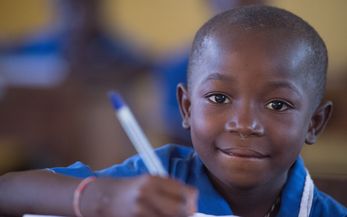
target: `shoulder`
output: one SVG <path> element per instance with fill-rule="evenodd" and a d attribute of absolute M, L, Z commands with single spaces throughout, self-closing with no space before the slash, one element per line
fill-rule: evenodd
<path fill-rule="evenodd" d="M 347 215 L 347 208 L 328 195 L 316 188 L 315 187 L 313 202 L 310 216 L 314 216 L 314 217 L 318 216 L 325 217 L 331 216 L 342 217 L 346 217 Z"/>
<path fill-rule="evenodd" d="M 186 146 L 179 145 L 173 144 L 168 144 L 166 145 L 165 145 L 156 149 L 155 151 L 159 157 L 159 158 L 164 159 L 180 159 L 184 160 L 185 159 L 190 158 L 194 151 L 193 152 L 193 148 Z"/>

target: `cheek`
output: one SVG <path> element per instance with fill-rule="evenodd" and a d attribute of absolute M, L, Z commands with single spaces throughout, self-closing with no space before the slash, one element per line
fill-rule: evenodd
<path fill-rule="evenodd" d="M 294 162 L 297 156 L 300 152 L 305 140 L 307 126 L 307 122 L 304 117 L 305 116 L 299 115 L 292 115 L 290 117 L 275 121 L 271 126 L 267 127 L 268 131 L 268 135 L 273 135 L 269 138 L 271 138 L 271 144 L 273 144 L 273 148 L 275 153 L 275 156 L 282 157 L 289 159 Z"/>
<path fill-rule="evenodd" d="M 192 105 L 190 125 L 191 125 L 191 135 L 193 144 L 196 149 L 199 149 L 200 146 L 211 146 L 218 135 L 223 129 L 223 119 L 222 115 L 215 113 L 217 112 L 212 112 L 202 105 L 197 104 L 196 106 Z"/>

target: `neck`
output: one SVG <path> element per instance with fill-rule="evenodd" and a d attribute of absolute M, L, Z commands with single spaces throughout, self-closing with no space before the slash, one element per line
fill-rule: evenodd
<path fill-rule="evenodd" d="M 222 182 L 212 175 L 209 175 L 214 185 L 219 193 L 226 199 L 233 211 L 234 215 L 246 217 L 253 217 L 266 216 L 269 212 L 274 204 L 275 204 L 277 199 L 279 199 L 281 191 L 286 181 L 287 177 L 287 172 L 279 178 L 258 186 L 246 188 L 226 184 Z M 278 206 L 271 212 L 270 216 L 274 216 L 279 211 Z"/>

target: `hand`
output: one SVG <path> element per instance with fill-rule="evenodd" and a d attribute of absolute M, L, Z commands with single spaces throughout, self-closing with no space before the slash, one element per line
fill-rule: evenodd
<path fill-rule="evenodd" d="M 197 191 L 192 187 L 190 187 L 173 179 L 147 175 L 144 175 L 132 178 L 113 180 L 115 179 L 106 179 L 102 178 L 97 180 L 86 189 L 85 195 L 82 199 L 81 206 L 82 213 L 85 217 L 89 216 L 126 217 L 187 217 L 191 215 L 195 212 L 196 208 Z"/>

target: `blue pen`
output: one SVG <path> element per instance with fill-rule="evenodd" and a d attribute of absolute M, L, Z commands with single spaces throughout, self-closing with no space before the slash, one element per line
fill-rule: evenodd
<path fill-rule="evenodd" d="M 156 154 L 154 153 L 153 149 L 148 140 L 139 126 L 132 113 L 129 108 L 123 100 L 119 93 L 111 91 L 113 92 L 109 92 L 109 96 L 115 110 L 116 116 L 120 122 L 121 125 L 125 131 L 138 153 L 143 160 L 148 170 L 151 175 L 168 176 L 168 175 Z"/>

